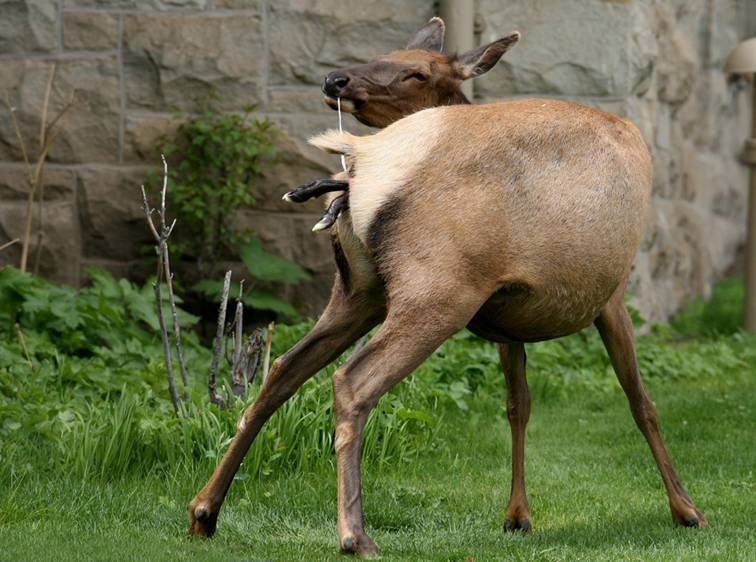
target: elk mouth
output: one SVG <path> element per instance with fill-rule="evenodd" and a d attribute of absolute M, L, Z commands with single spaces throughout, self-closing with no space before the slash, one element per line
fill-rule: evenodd
<path fill-rule="evenodd" d="M 340 99 L 341 110 L 346 113 L 354 113 L 360 110 L 366 102 L 366 100 L 352 98 L 342 97 Z M 324 97 L 324 103 L 334 110 L 338 110 L 338 103 L 336 98 L 326 94 Z"/>

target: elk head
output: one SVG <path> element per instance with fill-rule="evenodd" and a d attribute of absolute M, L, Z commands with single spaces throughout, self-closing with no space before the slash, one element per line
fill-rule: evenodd
<path fill-rule="evenodd" d="M 337 98 L 341 98 L 341 110 L 352 114 L 361 122 L 369 126 L 383 128 L 405 116 L 427 108 L 445 105 L 469 103 L 459 87 L 463 81 L 480 75 L 493 68 L 503 54 L 519 40 L 520 34 L 515 31 L 498 40 L 460 55 L 447 55 L 442 53 L 445 25 L 440 18 L 434 17 L 412 37 L 405 49 L 380 56 L 367 63 L 329 73 L 325 78 L 322 89 L 325 95 L 325 103 L 333 109 L 337 109 Z"/>

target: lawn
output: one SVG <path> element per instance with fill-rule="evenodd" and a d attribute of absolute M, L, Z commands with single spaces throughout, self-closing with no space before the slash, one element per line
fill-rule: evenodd
<path fill-rule="evenodd" d="M 528 535 L 503 533 L 502 526 L 509 488 L 510 462 L 509 430 L 504 413 L 504 390 L 492 346 L 464 333 L 451 340 L 388 399 L 373 427 L 375 448 L 386 447 L 385 455 L 372 454 L 365 462 L 363 481 L 367 530 L 388 560 L 753 560 L 756 552 L 756 432 L 756 338 L 739 333 L 709 334 L 711 307 L 698 306 L 674 327 L 661 327 L 639 340 L 639 354 L 651 395 L 656 402 L 667 446 L 688 492 L 709 520 L 709 529 L 673 528 L 661 481 L 646 444 L 632 421 L 625 398 L 611 375 L 594 331 L 559 342 L 528 347 L 533 408 L 526 444 L 526 476 L 534 531 Z M 1 364 L 0 429 L 0 560 L 338 560 L 335 520 L 335 475 L 332 450 L 324 445 L 314 459 L 302 449 L 315 449 L 310 433 L 331 434 L 333 413 L 324 408 L 291 430 L 281 421 L 328 402 L 328 378 L 324 372 L 304 390 L 308 397 L 270 421 L 272 430 L 257 442 L 226 502 L 213 540 L 189 540 L 185 505 L 205 481 L 220 450 L 205 448 L 182 456 L 170 451 L 173 443 L 186 448 L 189 422 L 157 423 L 172 416 L 164 398 L 151 397 L 133 407 L 131 394 L 160 392 L 151 377 L 156 366 L 137 373 L 142 385 L 116 392 L 96 390 L 96 375 L 62 376 L 64 360 L 48 369 L 41 351 L 35 356 L 32 318 L 26 326 L 30 375 L 23 379 L 10 367 Z M 214 440 L 226 440 L 241 404 L 232 412 L 217 414 L 218 428 L 207 422 Z M 13 401 L 27 401 L 36 418 L 50 417 L 28 426 Z M 279 335 L 282 349 L 305 328 L 299 326 Z M 97 357 L 115 378 L 121 376 L 113 357 Z M 167 433 L 164 456 L 155 450 L 155 438 Z M 88 389 L 86 407 L 67 399 Z M 7 341 L 0 362 L 20 350 Z M 274 436 L 291 435 L 289 444 L 269 445 Z M 258 457 L 270 448 L 277 459 L 269 463 Z M 198 390 L 197 404 L 207 402 Z"/>

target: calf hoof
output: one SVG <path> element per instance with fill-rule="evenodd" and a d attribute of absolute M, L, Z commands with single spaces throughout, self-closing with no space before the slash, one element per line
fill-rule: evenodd
<path fill-rule="evenodd" d="M 507 532 L 516 532 L 514 531 L 529 532 L 531 529 L 531 523 L 528 517 L 522 517 L 518 518 L 505 518 L 504 529 Z"/>
<path fill-rule="evenodd" d="M 190 523 L 188 534 L 193 537 L 203 537 L 207 538 L 212 537 L 216 529 L 218 514 L 218 510 L 211 510 L 205 503 L 199 503 L 195 505 L 193 501 L 188 508 Z"/>
<path fill-rule="evenodd" d="M 376 558 L 379 554 L 379 550 L 377 546 L 367 534 L 363 533 L 359 534 L 351 534 L 346 536 L 341 540 L 340 551 L 344 554 L 351 554 L 359 556 L 361 558 Z"/>

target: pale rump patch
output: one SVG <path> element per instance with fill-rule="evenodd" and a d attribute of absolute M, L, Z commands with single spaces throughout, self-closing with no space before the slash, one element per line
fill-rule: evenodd
<path fill-rule="evenodd" d="M 246 422 L 244 418 L 244 415 L 242 415 L 237 424 L 237 430 L 239 431 L 243 431 L 246 427 Z"/>
<path fill-rule="evenodd" d="M 349 197 L 350 212 L 354 231 L 361 241 L 365 244 L 368 229 L 376 213 L 397 189 L 412 189 L 405 182 L 434 150 L 443 129 L 443 118 L 444 108 L 432 108 L 414 114 L 397 122 L 374 135 L 360 137 L 334 130 L 310 139 L 310 143 L 324 151 L 347 155 L 355 171 L 350 184 Z"/>

